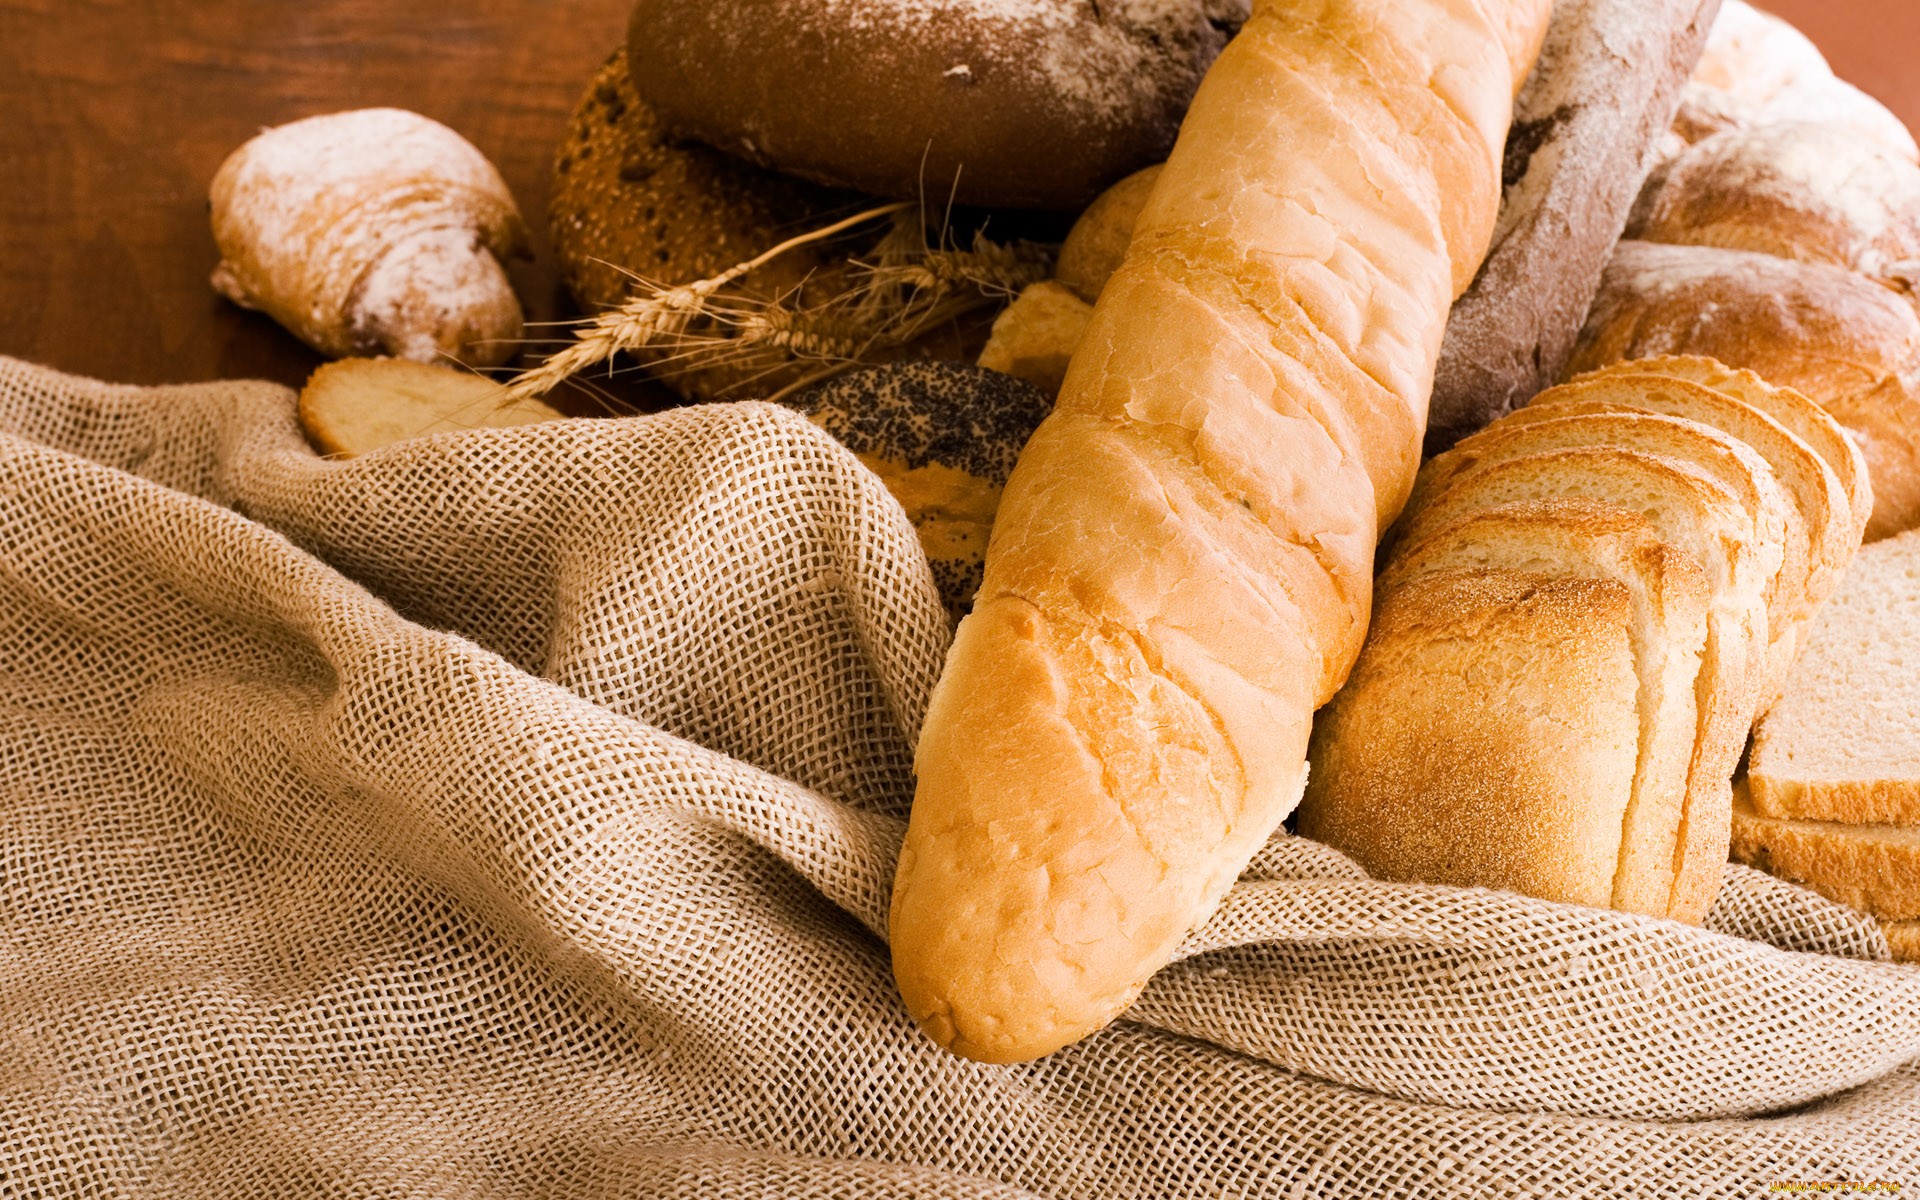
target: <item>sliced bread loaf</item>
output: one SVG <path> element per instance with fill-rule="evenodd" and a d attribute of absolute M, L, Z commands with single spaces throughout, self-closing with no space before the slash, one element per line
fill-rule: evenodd
<path fill-rule="evenodd" d="M 1638 412 L 1568 413 L 1557 418 L 1533 415 L 1530 407 L 1490 426 L 1429 461 L 1419 475 L 1412 504 L 1423 506 L 1452 482 L 1483 467 L 1532 454 L 1581 447 L 1612 447 L 1642 451 L 1690 463 L 1728 490 L 1753 518 L 1760 545 L 1781 545 L 1781 561 L 1769 579 L 1766 591 L 1771 639 L 1765 688 L 1768 699 L 1777 692 L 1791 658 L 1791 646 L 1779 642 L 1802 607 L 1806 575 L 1808 540 L 1799 511 L 1783 491 L 1768 464 L 1740 439 L 1693 420 Z"/>
<path fill-rule="evenodd" d="M 1783 698 L 1765 715 L 1755 732 L 1749 770 L 1754 808 L 1765 816 L 1830 821 L 1920 825 L 1920 530 L 1875 543 L 1860 550 L 1842 584 L 1817 621 Z"/>
<path fill-rule="evenodd" d="M 1732 368 L 1712 358 L 1698 355 L 1669 355 L 1616 362 L 1581 375 L 1580 379 L 1652 373 L 1705 386 L 1762 412 L 1807 444 L 1838 478 L 1853 523 L 1849 541 L 1857 547 L 1872 516 L 1874 501 L 1866 460 L 1851 434 L 1820 404 L 1795 388 L 1774 385 L 1751 370 Z"/>
<path fill-rule="evenodd" d="M 1497 887 L 1558 901 L 1607 907 L 1613 898 L 1637 760 L 1639 680 L 1633 653 L 1634 603 L 1626 585 L 1612 580 L 1473 569 L 1425 575 L 1379 593 L 1364 652 L 1347 684 L 1315 719 L 1307 790 L 1300 808 L 1300 833 L 1347 852 L 1377 878 Z"/>
<path fill-rule="evenodd" d="M 1755 534 L 1752 518 L 1725 487 L 1692 465 L 1669 457 L 1615 447 L 1580 447 L 1522 457 L 1466 471 L 1405 523 L 1400 544 L 1410 546 L 1470 513 L 1521 501 L 1571 497 L 1595 500 L 1637 513 L 1649 521 L 1657 536 L 1692 556 L 1706 573 L 1713 593 L 1702 667 L 1710 682 L 1701 690 L 1707 704 L 1689 773 L 1689 790 L 1702 808 L 1723 809 L 1725 792 L 1754 717 L 1769 644 L 1765 594 L 1767 582 L 1780 559 L 1777 545 L 1768 556 Z M 1688 827 L 1703 841 L 1685 860 L 1696 871 L 1711 871 L 1708 881 L 1692 875 L 1676 884 L 1676 892 L 1687 895 L 1709 888 L 1724 853 L 1726 824 L 1698 821 Z"/>
<path fill-rule="evenodd" d="M 1632 645 L 1639 687 L 1636 704 L 1639 736 L 1636 769 L 1622 827 L 1620 856 L 1611 899 L 1613 909 L 1665 916 L 1673 912 L 1675 880 L 1684 843 L 1679 834 L 1688 814 L 1689 769 L 1698 732 L 1697 688 L 1704 682 L 1701 669 L 1710 596 L 1704 571 L 1690 557 L 1657 538 L 1645 519 L 1620 509 L 1583 500 L 1557 500 L 1505 506 L 1470 515 L 1398 554 L 1380 580 L 1380 587 L 1391 591 L 1420 576 L 1461 569 L 1498 569 L 1545 576 L 1606 579 L 1624 586 L 1633 603 Z"/>

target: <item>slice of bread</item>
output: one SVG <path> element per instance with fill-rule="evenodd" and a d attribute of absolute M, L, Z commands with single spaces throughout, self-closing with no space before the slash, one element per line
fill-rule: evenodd
<path fill-rule="evenodd" d="M 1670 457 L 1616 447 L 1578 447 L 1522 457 L 1466 471 L 1404 524 L 1399 545 L 1411 545 L 1467 514 L 1514 502 L 1567 497 L 1592 499 L 1637 513 L 1649 521 L 1657 536 L 1692 556 L 1706 572 L 1714 598 L 1709 614 L 1701 696 L 1707 705 L 1689 776 L 1690 811 L 1682 837 L 1694 839 L 1675 889 L 1679 896 L 1710 895 L 1725 855 L 1727 787 L 1754 718 L 1769 644 L 1765 596 L 1767 583 L 1781 556 L 1777 545 L 1769 555 L 1757 537 L 1753 520 L 1729 491 L 1695 466 Z"/>
<path fill-rule="evenodd" d="M 1420 505 L 1472 470 L 1527 455 L 1576 447 L 1597 446 L 1639 450 L 1688 462 L 1728 489 L 1747 512 L 1753 514 L 1761 544 L 1782 546 L 1782 558 L 1767 587 L 1770 628 L 1776 640 L 1803 603 L 1808 543 L 1799 512 L 1781 488 L 1770 466 L 1740 439 L 1693 420 L 1639 412 L 1569 413 L 1547 418 L 1524 409 L 1466 439 L 1426 464 L 1417 481 L 1412 504 Z M 1783 680 L 1791 647 L 1770 655 L 1768 682 Z"/>
<path fill-rule="evenodd" d="M 1614 893 L 1624 826 L 1638 755 L 1633 600 L 1624 584 L 1610 580 L 1471 569 L 1422 576 L 1379 594 L 1365 649 L 1349 681 L 1314 721 L 1307 788 L 1300 810 L 1300 833 L 1350 854 L 1376 878 L 1497 887 L 1557 901 L 1607 907 Z"/>
<path fill-rule="evenodd" d="M 1862 548 L 1841 586 L 1818 618 L 1783 698 L 1765 715 L 1755 732 L 1749 768 L 1754 808 L 1766 816 L 1828 821 L 1920 825 L 1920 651 L 1920 530 Z"/>
<path fill-rule="evenodd" d="M 1765 816 L 1754 808 L 1744 780 L 1735 786 L 1731 849 L 1733 858 L 1788 880 L 1803 883 L 1829 898 L 1886 921 L 1920 920 L 1920 827 L 1785 819 Z"/>
<path fill-rule="evenodd" d="M 1397 555 L 1379 581 L 1382 589 L 1397 589 L 1413 578 L 1449 570 L 1498 569 L 1549 576 L 1606 579 L 1624 586 L 1633 602 L 1633 650 L 1638 679 L 1637 716 L 1639 733 L 1637 766 L 1623 823 L 1620 858 L 1610 903 L 1617 910 L 1669 916 L 1682 845 L 1679 832 L 1686 814 L 1689 768 L 1698 731 L 1696 689 L 1700 683 L 1710 595 L 1704 571 L 1690 557 L 1657 538 L 1647 520 L 1620 509 L 1583 500 L 1555 500 L 1499 507 L 1465 517 Z"/>
<path fill-rule="evenodd" d="M 328 456 L 354 456 L 414 438 L 451 431 L 518 426 L 563 418 L 563 414 L 534 398 L 510 398 L 500 384 L 473 372 L 393 358 L 349 358 L 325 363 L 311 374 L 298 399 L 299 420 L 317 451 Z"/>
<path fill-rule="evenodd" d="M 1885 933 L 1895 961 L 1906 962 L 1920 962 L 1920 921 L 1904 921 L 1900 922 L 1882 922 L 1882 928 Z"/>
<path fill-rule="evenodd" d="M 1811 448 L 1835 475 L 1845 496 L 1852 530 L 1845 540 L 1857 547 L 1863 536 L 1875 507 L 1867 465 L 1859 446 L 1842 425 L 1817 402 L 1794 388 L 1774 385 L 1752 370 L 1734 369 L 1712 358 L 1695 355 L 1669 355 L 1616 362 L 1577 377 L 1581 379 L 1652 373 L 1662 377 L 1700 384 L 1764 413 Z"/>
<path fill-rule="evenodd" d="M 1837 471 L 1811 445 L 1770 415 L 1739 398 L 1696 381 L 1657 373 L 1615 369 L 1577 379 L 1541 394 L 1525 412 L 1529 419 L 1547 420 L 1553 414 L 1620 409 L 1668 415 L 1707 424 L 1741 441 L 1766 461 L 1800 516 L 1806 548 L 1805 584 L 1790 615 L 1800 619 L 1811 615 L 1833 590 L 1859 544 L 1854 513 Z M 1838 435 L 1840 427 L 1825 418 Z"/>

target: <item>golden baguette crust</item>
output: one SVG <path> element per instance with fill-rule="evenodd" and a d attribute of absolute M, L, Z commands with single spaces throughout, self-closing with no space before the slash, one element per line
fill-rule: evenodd
<path fill-rule="evenodd" d="M 1497 887 L 1567 902 L 1607 907 L 1615 895 L 1636 761 L 1638 684 L 1632 645 L 1632 601 L 1626 586 L 1609 578 L 1565 578 L 1478 567 L 1419 576 L 1380 594 L 1364 654 L 1351 680 L 1315 724 L 1310 797 L 1301 809 L 1301 834 L 1345 850 L 1377 878 Z"/>
<path fill-rule="evenodd" d="M 1681 855 L 1679 835 L 1701 709 L 1698 692 L 1711 594 L 1699 563 L 1656 536 L 1650 522 L 1622 509 L 1583 499 L 1524 502 L 1471 514 L 1396 554 L 1377 582 L 1383 595 L 1424 574 L 1473 568 L 1612 580 L 1626 587 L 1634 605 L 1633 651 L 1639 683 L 1636 705 L 1639 730 L 1636 765 L 1622 830 L 1619 859 L 1609 906 L 1619 910 L 1668 916 Z M 1352 792 L 1315 786 L 1329 781 L 1318 759 L 1301 811 L 1302 829 L 1318 828 L 1331 804 L 1354 800 Z M 1454 713 L 1422 706 L 1402 718 L 1430 721 L 1436 730 L 1455 720 L 1477 721 L 1477 708 Z M 1576 804 L 1589 803 L 1576 778 L 1567 782 L 1567 799 Z M 1353 703 L 1352 682 L 1333 703 Z M 1587 818 L 1572 813 L 1564 823 L 1575 828 Z"/>
<path fill-rule="evenodd" d="M 910 1012 L 933 1037 L 962 1054 L 995 1062 L 1029 1059 L 1084 1036 L 1115 1017 L 1211 908 L 1300 796 L 1311 711 L 1337 688 L 1358 652 L 1370 607 L 1372 548 L 1413 482 L 1431 378 L 1450 303 L 1471 278 L 1492 233 L 1517 64 L 1531 60 L 1550 6 L 1543 0 L 1266 0 L 1209 71 L 1068 372 L 1058 407 L 1026 447 L 999 508 L 980 599 L 958 633 L 917 748 L 918 786 L 890 918 L 895 975 Z"/>

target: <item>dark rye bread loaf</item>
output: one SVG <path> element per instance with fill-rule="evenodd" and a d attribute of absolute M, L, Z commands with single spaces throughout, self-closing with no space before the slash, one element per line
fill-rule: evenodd
<path fill-rule="evenodd" d="M 630 28 L 629 50 L 637 85 L 674 130 L 751 161 L 799 176 L 886 196 L 997 207 L 1071 210 L 1085 205 L 1107 184 L 1166 155 L 1200 77 L 1247 13 L 1244 0 L 821 0 L 638 0 Z"/>
<path fill-rule="evenodd" d="M 1502 212 L 1491 249 L 1471 288 L 1455 303 L 1437 370 L 1428 421 L 1427 450 L 1431 454 L 1525 402 L 1560 378 L 1607 263 L 1719 9 L 1719 0 L 1559 0 L 1541 57 L 1517 101 L 1504 163 Z"/>

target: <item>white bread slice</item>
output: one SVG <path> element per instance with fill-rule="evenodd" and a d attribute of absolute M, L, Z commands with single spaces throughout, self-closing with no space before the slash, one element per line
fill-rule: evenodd
<path fill-rule="evenodd" d="M 1906 962 L 1920 962 L 1920 921 L 1903 921 L 1899 922 L 1882 922 L 1882 928 L 1886 936 L 1895 961 Z"/>
<path fill-rule="evenodd" d="M 1741 441 L 1766 461 L 1799 515 L 1805 549 L 1804 586 L 1798 590 L 1788 617 L 1808 619 L 1832 592 L 1858 544 L 1854 514 L 1837 472 L 1803 439 L 1769 415 L 1738 398 L 1695 381 L 1650 372 L 1612 371 L 1581 377 L 1539 395 L 1524 413 L 1528 419 L 1550 420 L 1553 414 L 1621 409 L 1668 415 L 1707 424 Z"/>
<path fill-rule="evenodd" d="M 1315 719 L 1307 790 L 1300 811 L 1300 833 L 1348 853 L 1377 878 L 1496 887 L 1557 901 L 1607 907 L 1613 895 L 1638 748 L 1632 598 L 1618 581 L 1475 569 L 1422 576 L 1378 595 L 1366 646 L 1349 681 Z"/>
<path fill-rule="evenodd" d="M 1622 830 L 1622 847 L 1610 904 L 1616 910 L 1668 916 L 1681 849 L 1678 833 L 1685 807 L 1689 768 L 1698 731 L 1696 689 L 1700 677 L 1710 596 L 1704 571 L 1689 556 L 1657 538 L 1646 519 L 1614 507 L 1583 500 L 1555 500 L 1504 506 L 1468 516 L 1395 556 L 1378 585 L 1392 590 L 1421 575 L 1471 568 L 1496 568 L 1530 574 L 1607 579 L 1625 586 L 1633 603 L 1633 649 L 1638 679 L 1637 716 L 1639 735 L 1637 765 Z"/>
<path fill-rule="evenodd" d="M 1818 618 L 1783 698 L 1764 716 L 1756 730 L 1749 766 L 1753 805 L 1760 814 L 1774 817 L 1864 823 L 1920 824 L 1920 530 L 1863 547 L 1838 591 Z"/>
<path fill-rule="evenodd" d="M 464 370 L 394 358 L 348 358 L 325 363 L 311 374 L 299 397 L 298 416 L 311 442 L 321 454 L 342 457 L 364 454 L 401 441 L 456 430 L 510 427 L 563 418 L 561 413 L 535 398 L 511 398 L 502 386 L 487 377 Z"/>
<path fill-rule="evenodd" d="M 1576 377 L 1584 379 L 1653 373 L 1663 377 L 1700 384 L 1762 412 L 1804 442 L 1837 477 L 1851 515 L 1851 531 L 1844 541 L 1858 548 L 1875 507 L 1867 462 L 1855 440 L 1825 408 L 1799 390 L 1772 384 L 1754 371 L 1729 367 L 1715 359 L 1698 355 L 1668 355 L 1620 361 Z"/>
<path fill-rule="evenodd" d="M 1706 572 L 1713 594 L 1699 696 L 1706 707 L 1689 774 L 1687 809 L 1682 822 L 1683 869 L 1675 887 L 1675 916 L 1711 902 L 1724 858 L 1729 781 L 1754 718 L 1769 644 L 1765 594 L 1767 581 L 1780 559 L 1777 545 L 1769 556 L 1758 543 L 1752 520 L 1728 490 L 1694 466 L 1669 457 L 1615 447 L 1580 447 L 1527 456 L 1467 471 L 1403 524 L 1400 544 L 1411 545 L 1465 514 L 1519 501 L 1567 497 L 1589 498 L 1637 513 L 1649 521 L 1659 537 L 1691 555 Z"/>
<path fill-rule="evenodd" d="M 1735 786 L 1731 849 L 1733 858 L 1788 880 L 1805 884 L 1831 899 L 1887 921 L 1909 921 L 1920 918 L 1920 827 L 1782 819 L 1765 816 L 1755 811 L 1744 779 Z"/>
<path fill-rule="evenodd" d="M 1741 440 L 1696 421 L 1648 413 L 1569 413 L 1556 417 L 1528 416 L 1525 408 L 1466 439 L 1428 462 L 1418 477 L 1412 503 L 1423 504 L 1464 473 L 1497 462 L 1548 451 L 1585 446 L 1614 446 L 1668 456 L 1695 465 L 1729 490 L 1746 511 L 1753 515 L 1762 544 L 1781 544 L 1782 560 L 1768 581 L 1767 596 L 1770 630 L 1778 647 L 1778 632 L 1788 629 L 1791 613 L 1798 610 L 1805 585 L 1807 538 L 1797 509 L 1784 493 L 1768 464 Z M 1770 650 L 1766 698 L 1774 696 L 1791 660 L 1791 646 Z"/>

